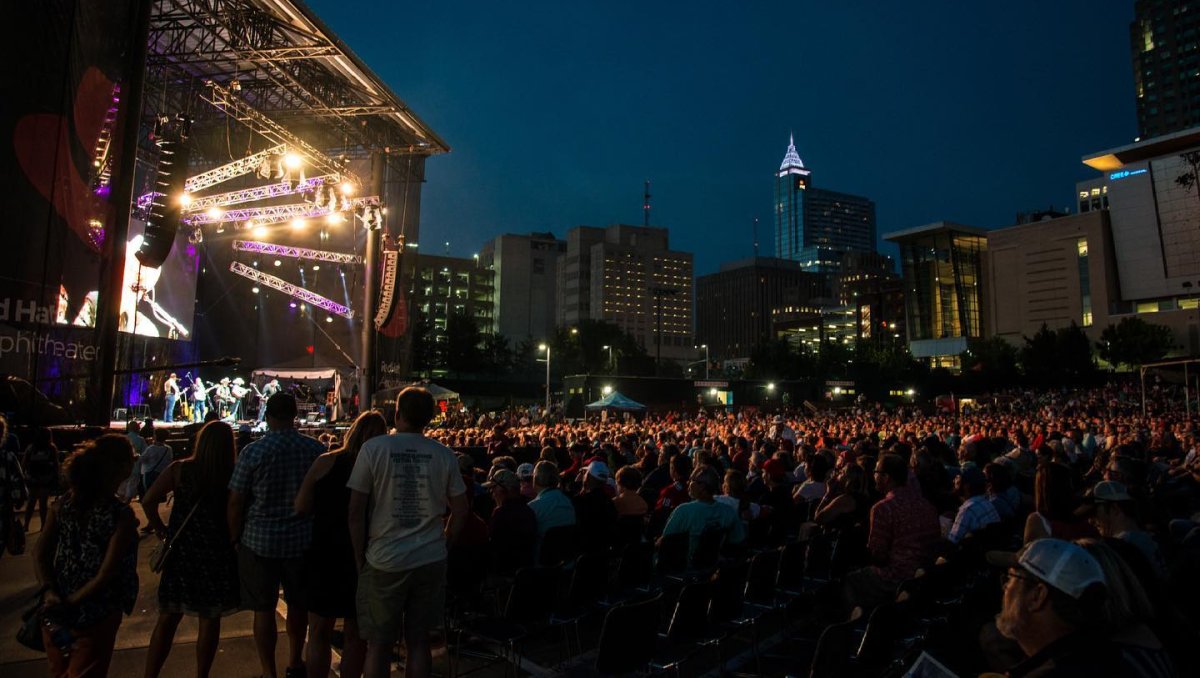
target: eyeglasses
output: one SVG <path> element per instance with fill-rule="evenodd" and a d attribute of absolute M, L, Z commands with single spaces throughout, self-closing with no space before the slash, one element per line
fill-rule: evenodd
<path fill-rule="evenodd" d="M 1034 577 L 1025 574 L 1016 570 L 1010 569 L 1004 573 L 1003 579 L 1003 583 L 1007 584 L 1010 580 L 1040 581 Z"/>

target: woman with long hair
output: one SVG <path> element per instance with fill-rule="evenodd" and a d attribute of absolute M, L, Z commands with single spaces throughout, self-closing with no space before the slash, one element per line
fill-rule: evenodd
<path fill-rule="evenodd" d="M 294 507 L 297 514 L 313 516 L 313 541 L 305 559 L 308 581 L 322 583 L 308 590 L 309 628 L 306 663 L 309 678 L 329 676 L 331 660 L 330 642 L 335 623 L 339 618 L 344 620 L 345 643 L 339 674 L 345 678 L 361 676 L 367 646 L 358 633 L 355 599 L 357 584 L 357 570 L 347 526 L 350 491 L 346 485 L 360 449 L 368 439 L 387 434 L 387 423 L 380 412 L 372 410 L 360 414 L 351 427 L 342 446 L 318 457 L 309 470 L 296 497 Z"/>
<path fill-rule="evenodd" d="M 112 433 L 83 444 L 65 463 L 68 490 L 52 507 L 34 553 L 37 582 L 45 588 L 43 637 L 51 676 L 106 676 L 123 613 L 131 613 L 139 590 L 136 563 L 137 520 L 130 508 L 115 496 L 118 488 L 130 474 L 133 464 L 133 449 L 128 437 Z"/>
<path fill-rule="evenodd" d="M 144 676 L 154 677 L 159 675 L 171 649 L 175 633 L 184 614 L 198 617 L 199 627 L 196 649 L 197 677 L 209 676 L 218 646 L 222 616 L 235 612 L 240 601 L 236 554 L 230 542 L 226 518 L 227 490 L 236 455 L 234 432 L 228 423 L 215 421 L 207 424 L 198 432 L 192 456 L 171 463 L 147 491 L 142 503 L 150 528 L 161 539 L 175 538 L 162 571 L 158 590 L 159 614 L 150 642 Z M 158 507 L 172 491 L 175 495 L 168 526 L 163 524 Z"/>
<path fill-rule="evenodd" d="M 1076 504 L 1075 487 L 1071 469 L 1064 465 L 1048 461 L 1038 467 L 1035 478 L 1034 511 L 1027 518 L 1024 531 L 1024 544 L 1040 538 L 1052 537 L 1067 540 L 1099 536 L 1095 529 L 1084 519 L 1075 515 Z"/>

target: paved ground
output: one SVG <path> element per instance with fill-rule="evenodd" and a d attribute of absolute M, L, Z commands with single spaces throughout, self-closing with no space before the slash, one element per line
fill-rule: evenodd
<path fill-rule="evenodd" d="M 28 552 L 20 557 L 0 556 L 0 674 L 6 678 L 42 677 L 46 675 L 45 655 L 28 650 L 15 641 L 21 613 L 31 605 L 36 588 L 32 560 L 28 553 L 39 535 L 36 531 L 30 535 Z M 133 614 L 125 618 L 118 634 L 116 650 L 110 676 L 139 676 L 143 673 L 147 646 L 157 618 L 157 575 L 150 572 L 147 561 L 155 539 L 151 536 L 143 536 L 140 541 L 138 563 L 140 590 Z M 223 619 L 220 644 L 212 675 L 228 678 L 247 678 L 258 675 L 258 663 L 252 637 L 252 613 L 240 612 Z M 194 619 L 185 617 L 179 628 L 173 648 L 162 676 L 195 676 L 194 652 L 197 627 Z M 277 661 L 281 668 L 286 665 L 287 641 L 282 632 L 277 647 Z M 141 521 L 143 516 L 136 502 L 133 507 Z M 38 530 L 38 519 L 34 517 L 33 529 Z M 283 629 L 283 619 L 279 618 L 279 628 Z"/>
<path fill-rule="evenodd" d="M 32 561 L 28 553 L 18 557 L 0 556 L 0 676 L 7 678 L 42 677 L 46 675 L 45 655 L 29 651 L 15 641 L 21 613 L 32 605 L 32 597 L 36 589 Z M 133 614 L 125 618 L 119 632 L 110 675 L 116 677 L 139 676 L 143 675 L 147 646 L 157 618 L 157 575 L 150 572 L 147 561 L 155 539 L 151 536 L 142 536 L 139 543 L 138 565 L 140 582 L 139 595 Z M 240 612 L 223 619 L 220 644 L 212 675 L 224 678 L 250 678 L 258 676 L 258 663 L 252 636 L 252 613 Z M 561 633 L 553 630 L 524 647 L 522 673 L 537 677 L 553 675 L 589 675 L 587 668 L 595 658 L 594 650 L 574 660 L 567 666 L 561 665 Z M 162 676 L 195 676 L 194 652 L 197 627 L 194 619 L 185 617 L 179 628 L 172 651 L 163 671 Z M 754 670 L 744 653 L 747 648 L 744 642 L 732 642 L 723 650 L 728 669 Z M 470 673 L 484 677 L 508 675 L 501 664 L 482 669 L 478 660 L 462 658 L 456 673 Z M 579 629 L 584 650 L 596 647 L 602 621 L 601 616 L 587 619 Z M 689 662 L 682 673 L 686 675 L 701 675 L 712 671 L 714 657 L 708 656 L 696 665 Z M 286 663 L 287 639 L 281 631 L 277 646 L 277 661 L 281 672 Z M 447 675 L 444 652 L 435 657 L 434 674 Z M 30 550 L 38 537 L 36 517 L 29 541 Z M 768 639 L 763 635 L 763 649 L 780 642 L 780 638 Z M 286 607 L 280 604 L 278 624 L 282 631 Z M 143 522 L 140 506 L 134 503 L 134 511 Z M 765 674 L 778 674 L 773 670 L 763 669 Z M 393 675 L 402 677 L 403 671 L 393 671 Z"/>

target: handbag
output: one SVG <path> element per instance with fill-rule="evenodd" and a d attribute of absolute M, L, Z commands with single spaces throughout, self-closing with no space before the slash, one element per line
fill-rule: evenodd
<path fill-rule="evenodd" d="M 174 534 L 168 539 L 159 542 L 151 552 L 149 558 L 149 564 L 152 572 L 159 573 L 163 570 L 165 563 L 171 552 L 175 542 L 183 531 L 199 506 L 201 502 L 197 501 Z"/>
<path fill-rule="evenodd" d="M 7 552 L 13 556 L 18 556 L 24 553 L 26 549 L 26 534 L 22 523 L 14 516 L 8 526 L 4 547 Z"/>
<path fill-rule="evenodd" d="M 40 652 L 45 652 L 44 640 L 42 630 L 44 620 L 42 596 L 45 588 L 35 594 L 36 604 L 21 615 L 22 622 L 16 634 L 16 641 L 28 649 Z"/>

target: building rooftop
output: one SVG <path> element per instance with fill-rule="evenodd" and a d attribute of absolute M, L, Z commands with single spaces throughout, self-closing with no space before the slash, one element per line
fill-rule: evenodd
<path fill-rule="evenodd" d="M 986 236 L 988 230 L 980 228 L 947 221 L 940 221 L 924 225 L 885 234 L 884 239 L 891 242 L 898 242 L 915 237 L 943 232 L 961 233 L 971 235 Z"/>
<path fill-rule="evenodd" d="M 1136 142 L 1132 144 L 1087 155 L 1082 158 L 1082 163 L 1102 172 L 1108 172 L 1122 168 L 1127 164 L 1182 152 L 1200 145 L 1200 127 L 1194 127 L 1189 129 Z"/>
<path fill-rule="evenodd" d="M 749 257 L 720 264 L 719 271 L 724 272 L 754 267 L 793 270 L 800 270 L 799 262 L 792 260 L 769 257 L 755 256 L 757 257 Z"/>

